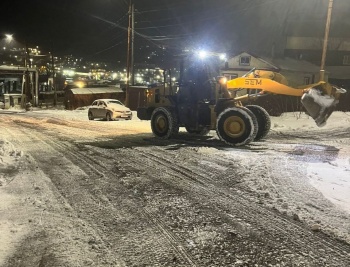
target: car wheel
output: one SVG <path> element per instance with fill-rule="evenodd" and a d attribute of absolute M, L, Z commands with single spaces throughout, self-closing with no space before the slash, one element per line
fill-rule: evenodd
<path fill-rule="evenodd" d="M 106 114 L 106 121 L 111 121 L 112 120 L 111 115 L 108 111 Z"/>
<path fill-rule="evenodd" d="M 89 120 L 94 120 L 94 118 L 92 112 L 90 112 L 92 111 L 88 112 L 88 116 Z"/>

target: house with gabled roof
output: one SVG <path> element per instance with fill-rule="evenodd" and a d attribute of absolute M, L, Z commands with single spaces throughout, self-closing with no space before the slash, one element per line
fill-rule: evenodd
<path fill-rule="evenodd" d="M 220 71 L 221 75 L 227 77 L 228 79 L 232 79 L 243 76 L 254 68 L 268 70 L 280 73 L 286 78 L 290 86 L 294 87 L 306 84 L 310 84 L 319 81 L 320 75 L 320 68 L 312 63 L 302 60 L 295 59 L 284 57 L 286 58 L 272 58 L 257 56 L 247 52 L 242 52 L 230 58 L 223 64 Z M 325 77 L 328 78 L 328 73 L 326 73 Z"/>

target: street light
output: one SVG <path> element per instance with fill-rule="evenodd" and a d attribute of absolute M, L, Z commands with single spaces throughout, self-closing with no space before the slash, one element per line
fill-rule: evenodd
<path fill-rule="evenodd" d="M 5 34 L 6 40 L 7 42 L 11 42 L 13 39 L 13 35 L 11 34 Z"/>

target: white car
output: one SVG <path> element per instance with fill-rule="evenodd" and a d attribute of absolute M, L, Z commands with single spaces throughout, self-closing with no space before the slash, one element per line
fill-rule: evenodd
<path fill-rule="evenodd" d="M 93 120 L 96 118 L 100 118 L 105 119 L 108 121 L 119 119 L 131 120 L 132 118 L 132 111 L 121 102 L 119 100 L 113 99 L 99 99 L 94 101 L 88 110 L 88 116 L 89 120 Z"/>

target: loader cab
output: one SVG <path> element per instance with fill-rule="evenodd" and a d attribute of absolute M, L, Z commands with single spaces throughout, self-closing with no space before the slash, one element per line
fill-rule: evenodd
<path fill-rule="evenodd" d="M 210 102 L 215 99 L 215 90 L 216 84 L 215 75 L 211 67 L 208 62 L 202 61 L 197 60 L 193 61 L 188 58 L 184 58 L 180 65 L 180 77 L 178 89 L 179 101 L 187 103 L 197 103 Z"/>

